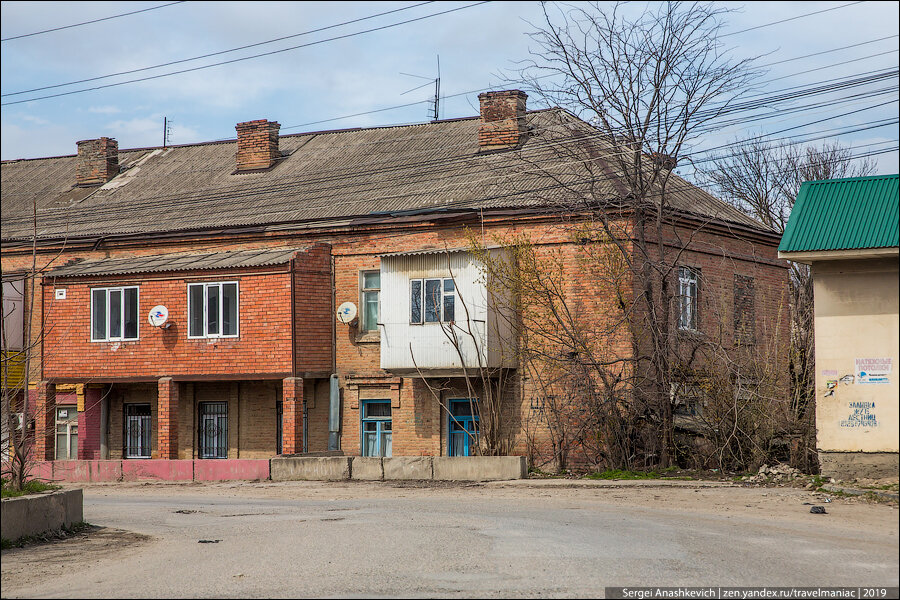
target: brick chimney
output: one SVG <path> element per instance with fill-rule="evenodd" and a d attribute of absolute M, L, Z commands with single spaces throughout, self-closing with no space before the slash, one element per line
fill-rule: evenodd
<path fill-rule="evenodd" d="M 238 150 L 236 155 L 237 171 L 243 171 L 265 169 L 272 167 L 280 156 L 279 147 L 279 136 L 280 124 L 263 119 L 248 122 L 238 123 L 236 127 L 238 142 Z"/>
<path fill-rule="evenodd" d="M 115 139 L 104 137 L 92 140 L 85 140 L 77 142 L 78 152 L 76 166 L 76 186 L 89 186 L 102 185 L 114 177 L 119 173 L 118 156 L 118 144 Z"/>
<path fill-rule="evenodd" d="M 481 150 L 497 150 L 517 147 L 523 140 L 526 133 L 525 115 L 527 94 L 519 90 L 485 92 L 479 95 L 480 107 L 479 145 Z"/>

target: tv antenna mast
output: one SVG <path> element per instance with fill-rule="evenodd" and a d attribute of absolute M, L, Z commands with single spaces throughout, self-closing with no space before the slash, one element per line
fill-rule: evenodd
<path fill-rule="evenodd" d="M 433 84 L 435 88 L 434 96 L 430 103 L 431 104 L 428 115 L 433 121 L 439 120 L 440 116 L 440 59 L 437 55 L 437 77 L 433 78 L 401 72 L 400 74 L 421 79 L 425 79 L 429 82 L 406 91 L 401 94 L 402 95 L 415 91 L 429 85 Z"/>
<path fill-rule="evenodd" d="M 166 148 L 169 143 L 171 143 L 171 132 L 172 122 L 168 121 L 167 117 L 164 117 L 164 133 L 163 148 Z"/>

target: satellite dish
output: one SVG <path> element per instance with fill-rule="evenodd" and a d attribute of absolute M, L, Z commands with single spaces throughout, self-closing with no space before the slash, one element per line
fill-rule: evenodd
<path fill-rule="evenodd" d="M 168 308 L 162 305 L 157 305 L 150 310 L 148 317 L 149 322 L 152 326 L 157 327 L 163 326 L 166 322 L 168 318 Z"/>
<path fill-rule="evenodd" d="M 357 308 L 355 304 L 351 302 L 344 302 L 337 308 L 337 318 L 341 323 L 349 325 L 357 319 Z"/>

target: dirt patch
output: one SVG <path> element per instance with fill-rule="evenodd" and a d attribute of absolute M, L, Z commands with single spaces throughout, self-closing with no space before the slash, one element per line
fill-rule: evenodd
<path fill-rule="evenodd" d="M 63 575 L 72 565 L 75 558 L 79 564 L 95 563 L 111 556 L 122 557 L 151 541 L 153 537 L 118 529 L 92 526 L 87 529 L 68 538 L 30 544 L 20 548 L 14 548 L 2 551 L 2 576 L 4 589 L 17 589 L 46 579 Z"/>

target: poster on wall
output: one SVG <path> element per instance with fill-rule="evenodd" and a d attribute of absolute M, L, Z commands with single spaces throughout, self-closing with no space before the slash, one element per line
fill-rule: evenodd
<path fill-rule="evenodd" d="M 892 366 L 892 358 L 856 358 L 855 361 L 857 381 L 858 384 L 888 384 Z"/>

